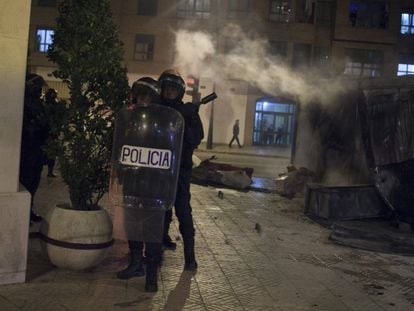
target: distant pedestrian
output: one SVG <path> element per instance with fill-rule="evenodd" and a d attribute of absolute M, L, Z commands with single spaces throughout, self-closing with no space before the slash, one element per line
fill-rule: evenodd
<path fill-rule="evenodd" d="M 282 125 L 277 128 L 275 143 L 277 144 L 281 144 L 282 142 L 283 127 Z"/>
<path fill-rule="evenodd" d="M 271 145 L 273 142 L 273 125 L 269 125 L 269 126 L 266 131 L 266 143 L 267 145 Z"/>
<path fill-rule="evenodd" d="M 233 136 L 229 144 L 229 148 L 233 147 L 232 146 L 232 142 L 233 143 L 235 139 L 240 149 L 242 147 L 239 141 L 238 135 L 239 135 L 239 119 L 235 120 L 235 124 L 233 126 Z"/>
<path fill-rule="evenodd" d="M 265 145 L 267 141 L 267 128 L 268 128 L 266 119 L 264 119 L 261 121 L 260 130 L 260 134 L 259 138 L 260 140 L 260 144 Z"/>

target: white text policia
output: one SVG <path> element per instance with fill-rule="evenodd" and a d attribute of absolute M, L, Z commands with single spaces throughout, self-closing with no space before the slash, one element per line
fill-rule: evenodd
<path fill-rule="evenodd" d="M 164 169 L 169 169 L 171 166 L 172 157 L 172 153 L 170 150 L 162 149 L 157 149 L 141 147 L 128 145 L 124 145 L 122 148 L 120 162 L 125 165 L 130 165 L 135 166 L 155 168 Z"/>

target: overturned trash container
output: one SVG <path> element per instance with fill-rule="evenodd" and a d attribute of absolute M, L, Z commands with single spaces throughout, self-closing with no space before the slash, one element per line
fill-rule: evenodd
<path fill-rule="evenodd" d="M 126 107 L 120 111 L 116 119 L 113 148 L 109 194 L 110 201 L 114 205 L 113 214 L 113 235 L 115 239 L 151 242 L 161 242 L 162 238 L 165 212 L 173 207 L 175 199 L 179 168 L 184 127 L 184 121 L 181 115 L 173 109 L 168 107 L 153 104 L 148 106 L 138 106 L 131 109 Z"/>
<path fill-rule="evenodd" d="M 393 211 L 396 220 L 408 223 L 414 228 L 414 207 L 412 203 L 414 198 L 414 181 L 412 177 L 414 173 L 414 89 L 389 88 L 391 89 L 368 90 L 364 92 L 364 100 L 360 103 L 359 112 L 368 163 L 373 170 L 376 187 L 389 208 Z"/>

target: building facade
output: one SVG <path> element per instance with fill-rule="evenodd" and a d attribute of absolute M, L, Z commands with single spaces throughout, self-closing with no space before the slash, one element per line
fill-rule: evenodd
<path fill-rule="evenodd" d="M 201 61 L 196 56 L 201 48 L 200 41 L 194 42 L 191 34 L 207 34 L 213 45 L 213 54 L 206 60 L 212 65 L 196 73 L 200 79 L 199 90 L 204 96 L 214 91 L 219 95 L 214 104 L 201 107 L 200 112 L 207 134 L 210 126 L 214 143 L 228 143 L 232 135 L 232 127 L 235 120 L 240 119 L 240 138 L 243 145 L 288 146 L 292 145 L 300 91 L 289 91 L 289 84 L 295 89 L 295 77 L 311 71 L 326 82 L 320 88 L 330 88 L 329 81 L 335 79 L 374 81 L 414 74 L 414 4 L 412 0 L 199 0 L 112 0 L 112 14 L 119 28 L 121 40 L 124 44 L 124 62 L 127 67 L 130 83 L 141 76 L 148 75 L 157 78 L 163 70 L 175 66 L 183 73 L 185 80 L 190 73 L 190 65 Z M 54 69 L 46 56 L 48 46 L 52 41 L 58 2 L 51 0 L 32 0 L 32 6 L 29 39 L 28 64 L 29 70 L 42 75 L 51 87 L 58 89 L 60 96 L 67 97 L 67 89 L 51 74 Z M 177 34 L 181 29 L 190 35 L 182 50 L 177 47 Z M 183 69 L 179 60 L 188 58 Z M 288 84 L 282 89 L 278 84 Z M 209 72 L 212 67 L 220 70 Z M 218 64 L 214 67 L 215 56 Z"/>

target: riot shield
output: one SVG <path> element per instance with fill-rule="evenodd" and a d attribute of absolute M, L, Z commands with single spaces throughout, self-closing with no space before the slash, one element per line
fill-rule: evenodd
<path fill-rule="evenodd" d="M 184 125 L 184 120 L 178 112 L 168 107 L 153 104 L 148 106 L 137 106 L 131 109 L 125 108 L 120 111 L 116 119 L 113 144 L 111 172 L 109 195 L 110 200 L 114 206 L 113 213 L 113 238 L 149 242 L 160 242 L 162 238 L 165 212 L 173 207 L 175 199 L 181 154 Z"/>

